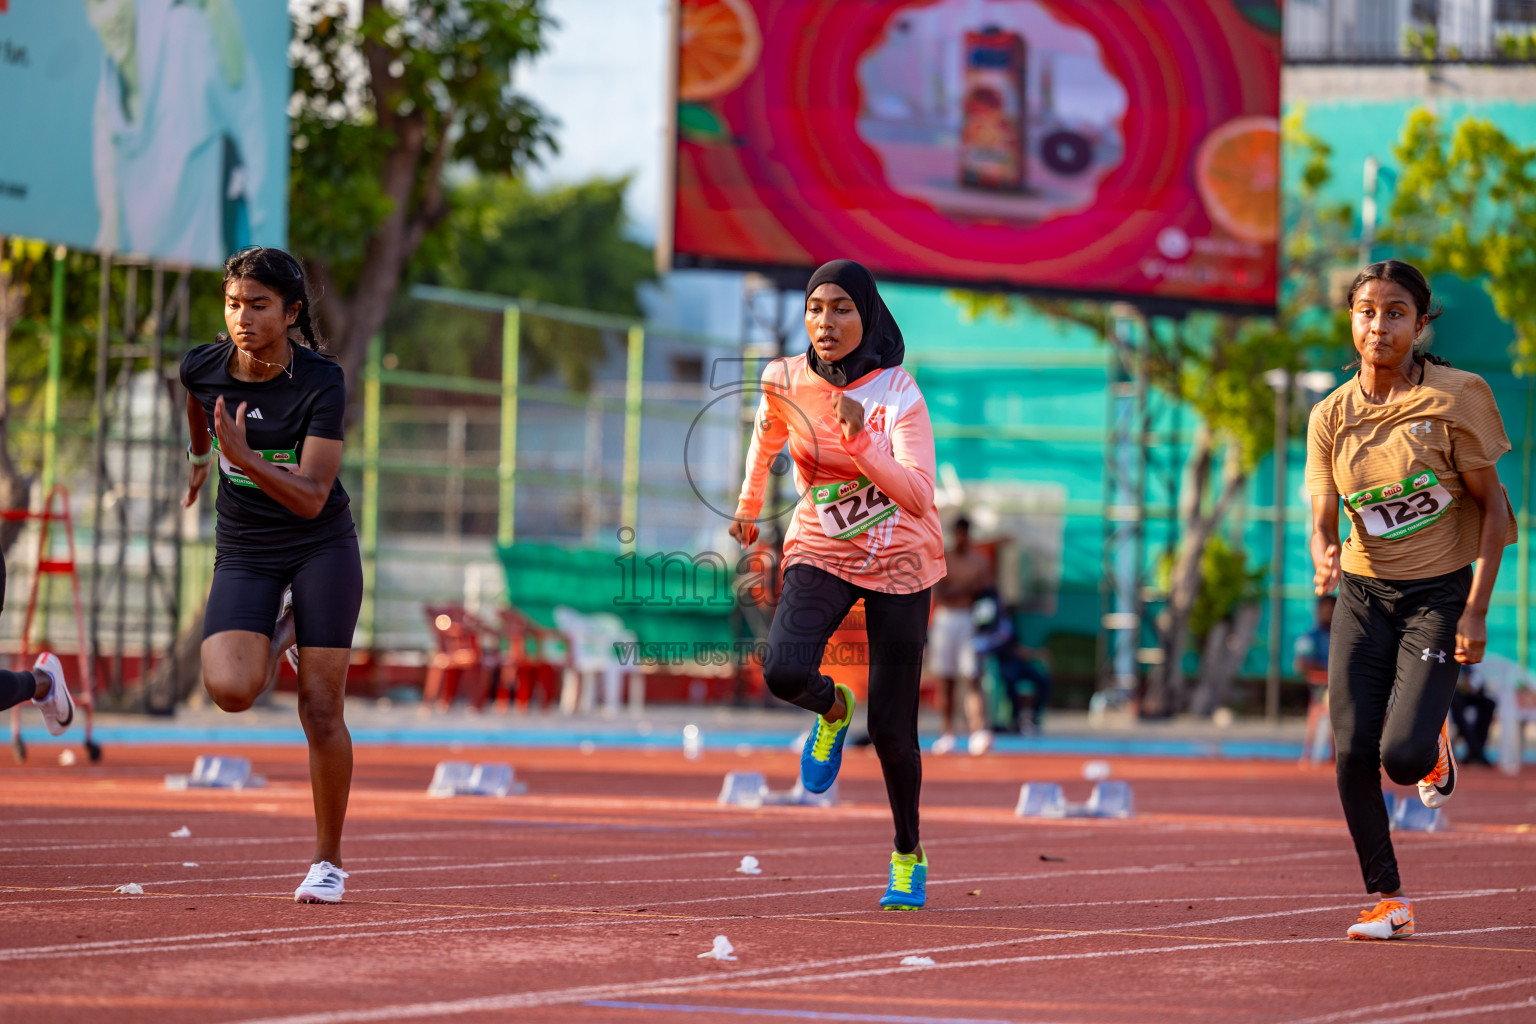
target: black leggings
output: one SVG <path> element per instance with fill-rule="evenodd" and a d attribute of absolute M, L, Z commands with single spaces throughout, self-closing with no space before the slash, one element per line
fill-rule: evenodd
<path fill-rule="evenodd" d="M 30 670 L 18 672 L 0 670 L 0 712 L 33 699 L 36 685 L 35 678 Z M 0 552 L 0 610 L 3 610 L 6 575 L 3 552 Z"/>
<path fill-rule="evenodd" d="M 1337 783 L 1346 820 L 1356 849 L 1368 893 L 1395 893 L 1401 885 L 1379 778 L 1382 768 L 1397 785 L 1412 786 L 1434 769 L 1438 759 L 1438 737 L 1447 717 L 1461 668 L 1454 659 L 1456 625 L 1465 608 L 1473 572 L 1470 567 L 1438 577 L 1397 582 L 1343 573 L 1330 635 L 1329 706 L 1335 741 Z"/>
<path fill-rule="evenodd" d="M 837 699 L 833 681 L 819 671 L 827 641 L 859 598 L 864 599 L 869 666 L 868 727 L 871 740 L 880 760 L 895 825 L 895 849 L 905 854 L 918 849 L 921 764 L 917 725 L 919 688 L 932 588 L 909 594 L 890 594 L 864 589 L 821 569 L 800 563 L 785 568 L 781 598 L 774 614 L 764 666 L 765 684 L 780 699 L 823 716 Z M 845 661 L 848 652 L 837 651 L 833 655 Z"/>

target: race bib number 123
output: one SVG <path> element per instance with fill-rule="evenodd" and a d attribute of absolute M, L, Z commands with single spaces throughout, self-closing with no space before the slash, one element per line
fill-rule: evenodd
<path fill-rule="evenodd" d="M 1432 470 L 1426 470 L 1401 481 L 1356 493 L 1348 498 L 1349 503 L 1357 512 L 1367 532 L 1385 540 L 1399 539 L 1423 530 L 1437 521 L 1449 509 L 1454 500 L 1440 483 Z"/>

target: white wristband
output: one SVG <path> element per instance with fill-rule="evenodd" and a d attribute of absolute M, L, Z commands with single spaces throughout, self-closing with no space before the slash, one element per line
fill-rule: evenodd
<path fill-rule="evenodd" d="M 187 449 L 187 457 L 189 462 L 194 466 L 200 466 L 208 464 L 213 458 L 213 453 L 212 449 L 201 454 L 197 454 L 192 451 L 190 442 Z"/>

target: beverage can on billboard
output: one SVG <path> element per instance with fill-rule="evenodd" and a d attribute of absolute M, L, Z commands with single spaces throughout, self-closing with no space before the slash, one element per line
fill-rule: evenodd
<path fill-rule="evenodd" d="M 960 183 L 967 187 L 1021 192 L 1025 185 L 1026 109 L 1026 44 L 1021 35 L 991 26 L 978 32 L 967 32 L 964 37 L 964 78 L 959 160 Z"/>

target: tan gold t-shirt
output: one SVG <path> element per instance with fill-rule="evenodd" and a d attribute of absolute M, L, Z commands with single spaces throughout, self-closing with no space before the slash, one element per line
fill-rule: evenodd
<path fill-rule="evenodd" d="M 1352 527 L 1341 551 L 1341 569 L 1354 574 L 1392 580 L 1426 579 L 1462 569 L 1476 559 L 1481 529 L 1481 510 L 1462 484 L 1461 473 L 1489 466 L 1511 448 L 1489 385 L 1475 374 L 1429 362 L 1422 382 L 1405 396 L 1383 406 L 1366 402 L 1353 376 L 1314 408 L 1309 422 L 1306 485 L 1310 495 L 1341 494 Z M 1511 512 L 1504 544 L 1516 541 L 1516 522 Z"/>

